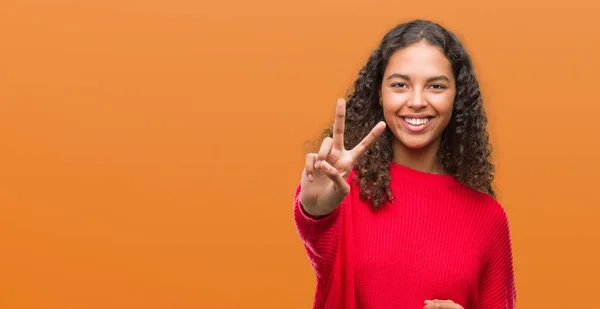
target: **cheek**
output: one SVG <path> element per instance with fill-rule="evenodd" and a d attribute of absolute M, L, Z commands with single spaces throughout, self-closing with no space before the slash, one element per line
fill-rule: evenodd
<path fill-rule="evenodd" d="M 387 102 L 383 105 L 383 109 L 384 115 L 395 114 L 398 109 L 394 104 L 390 104 Z"/>
<path fill-rule="evenodd" d="M 388 101 L 383 106 L 383 114 L 384 118 L 388 124 L 390 123 L 394 123 L 397 119 L 397 115 L 400 110 L 401 110 L 401 106 L 399 104 L 395 104 Z"/>
<path fill-rule="evenodd" d="M 402 109 L 406 103 L 408 99 L 408 95 L 401 93 L 395 93 L 391 92 L 389 93 L 384 93 L 383 98 L 385 103 L 383 106 L 383 110 L 385 115 L 394 115 L 398 113 Z"/>
<path fill-rule="evenodd" d="M 452 113 L 454 102 L 454 97 L 452 96 L 443 96 L 436 98 L 436 100 L 431 100 L 430 102 L 432 106 L 437 112 L 440 116 L 440 118 L 450 118 Z"/>

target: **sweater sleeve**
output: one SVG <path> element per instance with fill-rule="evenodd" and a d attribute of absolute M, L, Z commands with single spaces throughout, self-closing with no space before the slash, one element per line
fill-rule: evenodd
<path fill-rule="evenodd" d="M 479 285 L 480 293 L 480 304 L 479 308 L 486 309 L 514 309 L 516 306 L 516 294 L 510 233 L 508 220 L 505 212 L 499 204 L 490 228 L 492 228 L 487 264 Z"/>
<path fill-rule="evenodd" d="M 298 185 L 295 192 L 294 199 L 294 207 L 293 214 L 298 234 L 303 243 L 307 253 L 308 257 L 318 279 L 322 279 L 330 273 L 334 263 L 341 238 L 342 226 L 342 217 L 341 213 L 346 202 L 346 199 L 331 213 L 325 216 L 315 218 L 306 213 L 301 204 L 299 197 L 301 186 Z"/>

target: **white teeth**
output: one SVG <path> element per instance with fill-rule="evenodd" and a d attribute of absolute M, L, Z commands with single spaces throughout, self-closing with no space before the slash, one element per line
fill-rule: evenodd
<path fill-rule="evenodd" d="M 430 118 L 404 118 L 404 120 L 408 123 L 412 125 L 422 125 L 427 123 L 428 121 L 429 123 Z"/>

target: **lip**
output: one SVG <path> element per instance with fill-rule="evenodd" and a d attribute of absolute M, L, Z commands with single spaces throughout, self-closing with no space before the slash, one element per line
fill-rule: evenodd
<path fill-rule="evenodd" d="M 429 115 L 403 115 L 401 116 L 397 116 L 399 117 L 401 122 L 405 128 L 409 131 L 413 133 L 419 133 L 423 131 L 428 128 L 431 124 L 433 122 L 437 119 L 437 117 Z M 426 124 L 422 125 L 414 125 L 410 124 L 404 120 L 406 118 L 413 118 L 417 119 L 424 118 L 432 118 Z"/>

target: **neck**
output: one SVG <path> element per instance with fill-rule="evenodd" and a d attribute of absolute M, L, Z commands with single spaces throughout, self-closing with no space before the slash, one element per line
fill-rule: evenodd
<path fill-rule="evenodd" d="M 412 149 L 405 146 L 399 140 L 395 139 L 392 142 L 393 158 L 394 162 L 409 168 L 419 171 L 429 173 L 443 175 L 447 173 L 444 170 L 438 155 L 440 144 L 439 140 L 435 141 L 424 147 L 419 149 Z"/>

